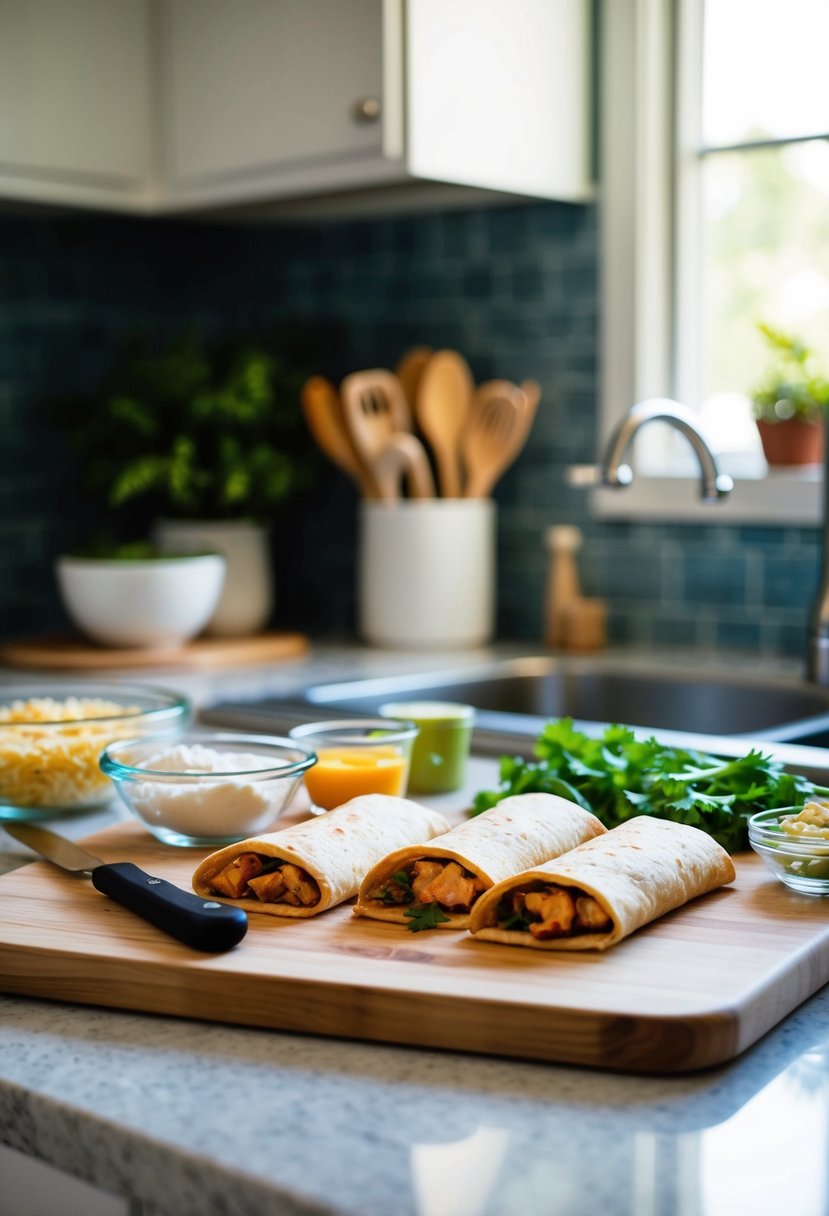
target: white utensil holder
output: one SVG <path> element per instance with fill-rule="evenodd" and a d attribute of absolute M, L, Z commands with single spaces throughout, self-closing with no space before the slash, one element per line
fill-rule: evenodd
<path fill-rule="evenodd" d="M 416 650 L 434 648 L 468 648 L 484 644 L 492 638 L 495 623 L 496 507 L 491 499 L 427 499 L 389 503 L 365 501 L 360 504 L 357 603 L 358 626 L 361 637 L 372 645 Z"/>

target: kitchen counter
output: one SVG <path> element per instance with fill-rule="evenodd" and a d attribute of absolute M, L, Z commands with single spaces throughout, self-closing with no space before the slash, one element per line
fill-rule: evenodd
<path fill-rule="evenodd" d="M 14 1149 L 131 1202 L 131 1216 L 254 1216 L 337 1212 L 365 1216 L 505 1216 L 521 1213 L 718 1216 L 742 1211 L 809 1216 L 829 1211 L 826 1158 L 829 1138 L 829 994 L 824 988 L 733 1064 L 701 1074 L 655 1078 L 298 1036 L 0 996 L 0 1140 Z M 188 691 L 199 705 L 221 696 L 281 693 L 303 681 L 454 664 L 458 656 L 409 656 L 343 650 L 317 653 L 307 664 L 221 675 L 153 674 L 153 681 Z M 84 836 L 122 814 L 117 809 L 61 822 L 60 831 Z M 491 781 L 495 762 L 478 758 L 470 774 L 471 789 Z M 0 834 L 3 867 L 21 864 L 24 850 Z M 4 1182 L 0 1213 L 36 1212 L 15 1204 L 13 1190 Z M 458 795 L 446 795 L 433 804 L 459 807 Z M 47 1211 L 67 1210 L 57 1197 Z"/>

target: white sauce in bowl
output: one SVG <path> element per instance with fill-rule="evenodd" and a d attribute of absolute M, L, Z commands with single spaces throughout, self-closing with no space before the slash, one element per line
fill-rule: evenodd
<path fill-rule="evenodd" d="M 216 774 L 216 781 L 133 780 L 128 783 L 128 796 L 134 811 L 150 825 L 155 824 L 189 837 L 241 838 L 263 831 L 273 823 L 295 783 L 290 777 L 281 777 L 272 771 L 279 765 L 263 754 L 219 751 L 200 745 L 177 745 L 153 755 L 136 767 L 161 773 L 197 775 Z M 256 778 L 255 770 L 263 771 L 269 775 Z M 222 777 L 230 772 L 243 775 Z"/>

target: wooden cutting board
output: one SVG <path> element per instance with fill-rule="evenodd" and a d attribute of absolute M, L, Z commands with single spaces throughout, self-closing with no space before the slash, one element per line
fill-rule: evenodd
<path fill-rule="evenodd" d="M 685 906 L 603 954 L 550 954 L 478 942 L 465 933 L 436 931 L 412 934 L 401 927 L 354 918 L 348 905 L 305 921 L 251 916 L 247 938 L 230 954 L 206 957 L 176 943 L 97 892 L 90 883 L 39 860 L 0 878 L 0 990 L 11 993 L 251 1026 L 593 1066 L 640 1073 L 668 1073 L 699 1069 L 729 1060 L 747 1048 L 829 979 L 829 902 L 788 892 L 753 855 L 739 857 L 736 884 Z M 83 842 L 103 860 L 130 860 L 189 889 L 191 875 L 205 851 L 163 848 L 137 826 L 123 823 Z"/>
<path fill-rule="evenodd" d="M 304 634 L 285 632 L 270 632 L 240 637 L 202 637 L 172 649 L 142 648 L 109 648 L 95 645 L 74 634 L 48 636 L 7 643 L 0 647 L 0 664 L 36 670 L 107 670 L 127 668 L 174 667 L 190 669 L 204 669 L 289 660 L 301 657 L 308 653 L 311 644 Z"/>

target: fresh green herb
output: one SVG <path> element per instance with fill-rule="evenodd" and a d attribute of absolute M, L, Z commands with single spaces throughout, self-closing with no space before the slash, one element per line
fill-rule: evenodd
<path fill-rule="evenodd" d="M 405 910 L 404 914 L 409 920 L 407 927 L 410 931 L 415 932 L 436 928 L 440 923 L 447 922 L 450 918 L 442 910 L 436 902 L 425 905 L 413 905 Z"/>
<path fill-rule="evenodd" d="M 410 875 L 405 871 L 399 871 L 392 874 L 391 878 L 386 883 L 370 892 L 370 897 L 378 900 L 387 905 L 398 905 L 405 902 L 414 902 L 415 897 L 410 880 Z"/>
<path fill-rule="evenodd" d="M 529 792 L 549 792 L 569 799 L 596 815 L 608 829 L 641 814 L 693 825 L 708 833 L 732 853 L 747 848 L 747 819 L 759 810 L 802 805 L 809 799 L 829 796 L 829 788 L 817 786 L 803 776 L 785 772 L 782 764 L 753 749 L 741 758 L 728 760 L 696 751 L 661 745 L 655 738 L 637 739 L 630 727 L 611 725 L 596 739 L 576 730 L 570 717 L 548 722 L 535 744 L 536 762 L 507 756 L 501 758 L 499 788 L 476 794 L 471 814 L 479 815 L 507 796 Z"/>
<path fill-rule="evenodd" d="M 263 858 L 259 858 L 262 862 L 262 868 L 261 873 L 262 875 L 274 872 L 282 867 L 285 863 L 284 859 L 273 857 Z"/>
<path fill-rule="evenodd" d="M 402 890 L 413 902 L 415 898 L 411 882 L 410 874 L 406 871 L 393 872 L 391 878 Z"/>
<path fill-rule="evenodd" d="M 505 930 L 529 931 L 530 924 L 531 922 L 527 916 L 521 913 L 517 912 L 507 917 L 505 920 L 499 922 L 499 927 Z"/>

